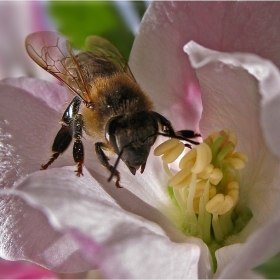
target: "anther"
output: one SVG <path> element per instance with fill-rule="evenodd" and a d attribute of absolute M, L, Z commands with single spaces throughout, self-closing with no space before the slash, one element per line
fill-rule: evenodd
<path fill-rule="evenodd" d="M 185 147 L 185 145 L 181 142 L 179 142 L 174 148 L 166 152 L 162 157 L 163 162 L 167 163 L 171 163 L 177 159 L 181 154 L 183 151 Z"/>
<path fill-rule="evenodd" d="M 162 158 L 163 162 L 167 163 L 171 163 L 177 159 L 183 151 L 185 147 L 185 145 L 177 139 L 172 138 L 159 145 L 154 151 L 154 155 L 158 156 L 162 155 Z"/>
<path fill-rule="evenodd" d="M 182 169 L 189 163 L 187 162 L 193 161 L 194 163 L 197 153 L 197 152 L 196 148 L 194 148 L 184 155 L 180 161 L 179 166 L 180 169 Z"/>
<path fill-rule="evenodd" d="M 223 173 L 222 173 L 221 169 L 217 168 L 214 168 L 212 172 L 211 172 L 209 176 L 209 180 L 211 184 L 216 185 L 221 181 L 223 177 Z"/>
<path fill-rule="evenodd" d="M 212 157 L 212 153 L 210 148 L 206 143 L 202 143 L 196 147 L 197 154 L 195 163 L 191 171 L 194 173 L 199 173 L 203 171 L 207 165 L 211 163 Z"/>
<path fill-rule="evenodd" d="M 194 162 L 193 161 L 189 161 L 184 168 L 177 173 L 169 180 L 168 185 L 173 187 L 175 188 L 179 188 L 180 183 L 190 176 L 191 174 L 191 170 L 194 164 Z M 187 185 L 182 185 L 185 186 Z"/>
<path fill-rule="evenodd" d="M 223 130 L 219 132 L 219 134 L 225 136 L 227 140 L 225 141 L 230 142 L 235 146 L 236 146 L 237 142 L 237 137 L 235 132 L 229 129 L 223 129 Z"/>
<path fill-rule="evenodd" d="M 248 159 L 248 158 L 245 154 L 240 152 L 235 152 L 237 153 L 233 153 L 231 156 L 226 159 L 228 163 L 230 163 L 233 167 L 235 169 L 239 170 L 244 168 Z"/>
<path fill-rule="evenodd" d="M 164 142 L 157 147 L 155 148 L 154 153 L 155 156 L 159 156 L 162 155 L 168 151 L 172 149 L 178 145 L 179 141 L 180 140 L 172 138 Z"/>
<path fill-rule="evenodd" d="M 234 201 L 232 197 L 229 195 L 217 194 L 207 203 L 205 207 L 208 212 L 212 214 L 215 214 L 222 215 L 229 211 L 234 205 Z"/>

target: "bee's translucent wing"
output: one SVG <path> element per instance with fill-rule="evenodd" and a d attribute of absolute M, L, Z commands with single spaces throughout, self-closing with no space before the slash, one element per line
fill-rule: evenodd
<path fill-rule="evenodd" d="M 98 56 L 108 60 L 114 64 L 119 70 L 123 71 L 134 81 L 136 81 L 128 65 L 126 60 L 123 57 L 117 48 L 107 40 L 98 36 L 97 36 L 92 35 L 87 37 L 85 43 L 86 51 L 90 51 Z"/>
<path fill-rule="evenodd" d="M 89 93 L 91 85 L 86 82 L 82 71 L 79 64 L 76 59 L 71 47 L 68 41 L 55 32 L 44 31 L 42 32 L 37 32 L 29 35 L 26 39 L 25 43 L 26 49 L 29 55 L 37 64 L 67 85 L 67 86 L 84 100 L 88 105 L 90 102 Z"/>

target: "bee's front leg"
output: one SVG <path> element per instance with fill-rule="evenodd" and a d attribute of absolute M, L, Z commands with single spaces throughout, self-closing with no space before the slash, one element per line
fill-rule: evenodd
<path fill-rule="evenodd" d="M 108 169 L 111 173 L 111 175 L 108 180 L 109 182 L 113 175 L 114 176 L 116 177 L 116 182 L 115 184 L 117 188 L 122 188 L 120 184 L 119 185 L 120 179 L 120 173 L 116 168 L 111 165 L 110 165 L 108 157 L 105 154 L 103 150 L 104 149 L 106 148 L 106 144 L 101 142 L 97 142 L 95 145 L 96 155 L 97 153 L 98 158 L 102 165 Z"/>
<path fill-rule="evenodd" d="M 162 135 L 167 137 L 176 138 L 178 139 L 187 141 L 188 143 L 185 143 L 185 146 L 191 149 L 193 147 L 189 144 L 190 143 L 195 145 L 197 145 L 200 143 L 196 141 L 189 138 L 192 138 L 201 137 L 201 135 L 191 130 L 185 130 L 175 131 L 172 126 L 170 121 L 158 113 L 156 112 L 151 112 L 161 125 L 162 127 L 163 133 L 160 133 L 159 131 L 158 135 Z"/>
<path fill-rule="evenodd" d="M 180 139 L 185 140 L 190 143 L 196 145 L 200 144 L 200 142 L 190 139 L 191 138 L 201 137 L 201 134 L 197 133 L 193 132 L 195 131 L 189 130 L 180 130 L 175 132 L 178 137 L 183 137 Z M 191 148 L 193 147 L 187 143 L 186 142 L 185 146 Z"/>

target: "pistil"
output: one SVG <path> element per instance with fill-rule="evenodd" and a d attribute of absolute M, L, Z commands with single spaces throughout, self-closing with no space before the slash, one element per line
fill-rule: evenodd
<path fill-rule="evenodd" d="M 157 156 L 162 156 L 164 167 L 170 178 L 167 185 L 174 201 L 179 207 L 181 211 L 182 221 L 181 229 L 187 234 L 203 239 L 205 243 L 210 244 L 213 240 L 217 243 L 221 243 L 233 231 L 233 225 L 232 214 L 239 198 L 239 170 L 245 167 L 247 160 L 247 156 L 241 152 L 235 152 L 237 141 L 236 134 L 232 131 L 226 129 L 221 131 L 212 133 L 204 141 L 187 152 L 181 159 L 179 163 L 179 171 L 174 175 L 168 167 L 168 164 L 174 162 L 182 153 L 185 149 L 184 143 L 176 139 L 170 139 L 157 147 L 153 153 Z"/>

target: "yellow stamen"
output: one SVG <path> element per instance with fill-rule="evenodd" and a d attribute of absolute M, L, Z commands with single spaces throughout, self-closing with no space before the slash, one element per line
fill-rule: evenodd
<path fill-rule="evenodd" d="M 234 208 L 238 202 L 239 196 L 239 170 L 245 167 L 248 158 L 243 152 L 234 152 L 237 142 L 236 134 L 232 131 L 226 129 L 219 132 L 214 132 L 201 143 L 190 150 L 182 157 L 179 163 L 180 170 L 173 176 L 169 180 L 168 185 L 174 189 L 174 196 L 178 203 L 183 215 L 182 227 L 186 233 L 196 236 L 200 236 L 205 242 L 209 243 L 213 237 L 217 242 L 221 242 L 229 233 L 233 227 L 231 215 Z M 185 149 L 183 143 L 176 139 L 170 139 L 156 148 L 154 153 L 158 156 L 161 155 L 166 169 L 168 167 L 167 163 L 175 161 Z M 211 238 L 211 231 L 214 235 Z"/>
<path fill-rule="evenodd" d="M 230 157 L 226 158 L 227 162 L 229 162 L 233 167 L 235 169 L 239 170 L 244 168 L 248 159 L 247 155 L 244 155 L 246 154 L 239 152 L 235 152 L 237 153 L 233 153 Z"/>
<path fill-rule="evenodd" d="M 183 143 L 181 142 L 179 142 L 175 147 L 171 149 L 166 153 L 162 156 L 162 160 L 167 163 L 171 163 L 177 159 L 183 151 L 185 147 Z"/>
<path fill-rule="evenodd" d="M 222 173 L 221 169 L 217 168 L 214 168 L 212 172 L 209 175 L 209 180 L 211 184 L 216 185 L 221 181 L 223 177 L 223 173 Z"/>
<path fill-rule="evenodd" d="M 197 150 L 195 149 L 193 149 L 191 150 L 187 153 L 184 155 L 179 164 L 179 168 L 182 169 L 186 166 L 187 163 L 188 165 L 188 162 L 193 161 L 194 163 L 197 154 Z"/>
<path fill-rule="evenodd" d="M 201 143 L 201 144 L 197 146 L 196 151 L 197 149 L 196 159 L 195 163 L 191 171 L 194 173 L 198 173 L 202 172 L 205 168 L 205 167 L 211 163 L 212 157 L 212 153 L 210 147 L 205 143 Z"/>
<path fill-rule="evenodd" d="M 208 212 L 213 214 L 217 214 L 217 213 L 221 207 L 224 201 L 224 195 L 222 194 L 218 194 L 216 195 L 207 203 L 205 207 Z"/>
<path fill-rule="evenodd" d="M 155 148 L 154 153 L 155 156 L 159 156 L 163 154 L 177 146 L 179 142 L 179 140 L 172 138 L 168 140 L 163 143 L 157 147 Z"/>
<path fill-rule="evenodd" d="M 154 154 L 157 156 L 163 155 L 162 158 L 163 162 L 167 163 L 171 163 L 177 159 L 183 151 L 185 147 L 183 143 L 176 139 L 172 138 L 173 139 L 170 139 L 160 145 L 154 150 Z"/>
<path fill-rule="evenodd" d="M 190 161 L 185 167 L 172 177 L 169 181 L 168 185 L 174 187 L 184 180 L 185 179 L 191 174 L 191 170 L 194 164 L 194 162 Z"/>

